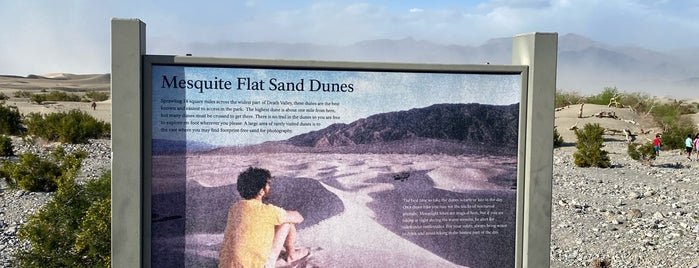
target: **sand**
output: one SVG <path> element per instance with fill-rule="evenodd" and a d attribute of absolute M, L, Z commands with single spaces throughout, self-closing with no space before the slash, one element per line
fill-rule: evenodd
<path fill-rule="evenodd" d="M 225 222 L 228 206 L 239 199 L 235 189 L 235 175 L 249 166 L 267 167 L 274 174 L 272 203 L 303 214 L 306 220 L 298 226 L 299 245 L 310 247 L 313 254 L 300 267 L 508 267 L 514 264 L 514 237 L 515 191 L 511 182 L 515 176 L 512 159 L 504 157 L 392 154 L 324 154 L 266 153 L 262 154 L 228 155 L 199 154 L 187 157 L 157 156 L 154 172 L 154 185 L 163 185 L 164 180 L 170 182 L 171 186 L 153 190 L 155 210 L 162 208 L 162 215 L 158 215 L 153 224 L 155 229 L 163 228 L 161 239 L 154 240 L 158 247 L 172 250 L 153 257 L 158 265 L 170 265 L 172 260 L 184 260 L 188 266 L 215 266 Z M 497 228 L 475 228 L 472 230 L 497 230 L 498 234 L 411 235 L 403 229 L 406 225 L 421 226 L 426 224 L 404 223 L 405 199 L 426 199 L 437 198 L 472 201 L 429 202 L 430 205 L 463 205 L 464 208 L 417 210 L 450 213 L 480 212 L 484 209 L 465 209 L 465 205 L 492 204 L 502 215 L 490 215 L 494 220 L 508 226 Z M 173 211 L 175 194 L 184 190 L 187 194 L 186 200 L 180 200 L 185 208 Z M 185 165 L 186 182 L 179 179 L 173 170 L 177 163 Z M 444 217 L 411 217 L 415 219 L 475 219 L 471 215 Z M 409 177 L 403 181 L 395 179 L 394 174 L 409 173 Z M 497 198 L 502 201 L 476 202 L 477 198 Z M 432 230 L 447 231 L 443 226 Z M 186 190 L 171 185 L 185 185 Z M 184 224 L 184 231 L 175 231 Z M 469 172 L 459 173 L 455 170 L 465 170 Z"/>
<path fill-rule="evenodd" d="M 153 207 L 159 214 L 153 214 L 153 254 L 167 259 L 172 263 L 185 263 L 195 266 L 215 266 L 228 206 L 237 200 L 234 177 L 247 166 L 258 166 L 270 169 L 277 178 L 274 185 L 275 203 L 302 212 L 307 220 L 299 226 L 299 245 L 312 248 L 312 254 L 301 267 L 510 267 L 512 260 L 506 256 L 515 234 L 502 229 L 500 235 L 434 235 L 412 236 L 400 229 L 405 226 L 402 206 L 407 198 L 432 198 L 436 196 L 457 199 L 491 197 L 512 201 L 516 187 L 508 177 L 512 177 L 514 160 L 506 157 L 391 154 L 295 154 L 272 153 L 268 154 L 230 155 L 199 154 L 187 157 L 161 156 L 154 158 Z M 42 90 L 60 90 L 82 94 L 89 90 L 109 91 L 109 75 L 48 74 L 28 77 L 0 76 L 0 92 L 10 97 L 5 104 L 17 106 L 21 114 L 63 112 L 76 108 L 106 122 L 111 122 L 111 100 L 98 103 L 94 111 L 87 102 L 49 102 L 39 105 L 13 95 L 20 89 L 36 93 Z M 597 123 L 610 130 L 630 129 L 638 140 L 650 140 L 660 129 L 652 125 L 648 118 L 634 113 L 628 109 L 586 104 L 579 118 L 580 105 L 572 105 L 555 112 L 555 124 L 566 142 L 573 143 L 576 137 L 570 127 L 577 124 L 580 129 L 587 123 Z M 514 203 L 497 202 L 498 210 L 509 216 Z M 618 118 L 601 118 L 593 116 L 601 112 L 613 112 Z M 411 174 L 405 181 L 396 180 L 396 174 Z M 502 215 L 498 220 L 510 224 L 515 220 Z M 686 116 L 699 124 L 699 114 Z M 606 138 L 625 139 L 621 133 Z M 698 99 L 686 101 L 699 103 Z M 446 209 L 442 211 L 466 211 Z"/>
<path fill-rule="evenodd" d="M 633 139 L 640 142 L 652 141 L 656 133 L 662 133 L 662 129 L 654 123 L 650 115 L 641 114 L 637 114 L 628 108 L 623 108 L 609 107 L 605 105 L 584 104 L 583 107 L 582 117 L 579 117 L 581 104 L 577 104 L 558 109 L 555 113 L 555 125 L 559 133 L 567 144 L 573 144 L 577 139 L 571 127 L 575 126 L 579 129 L 583 128 L 585 124 L 598 124 L 609 131 L 605 132 L 605 139 L 626 140 L 626 136 L 621 131 L 628 128 L 634 136 Z M 682 115 L 687 118 L 699 128 L 699 114 Z M 605 118 L 597 117 L 601 112 L 608 113 L 613 113 L 618 118 Z M 688 103 L 699 103 L 699 99 L 686 101 Z"/>
<path fill-rule="evenodd" d="M 21 114 L 26 115 L 33 113 L 47 114 L 57 112 L 65 112 L 73 109 L 77 109 L 83 111 L 99 120 L 106 122 L 111 122 L 111 99 L 103 102 L 97 102 L 96 109 L 93 110 L 90 102 L 45 102 L 41 104 L 32 103 L 28 98 L 23 98 L 15 97 L 15 93 L 19 91 L 25 91 L 35 94 L 57 90 L 81 96 L 87 92 L 92 91 L 96 91 L 109 92 L 110 78 L 109 74 L 90 74 L 82 75 L 59 73 L 54 74 L 38 75 L 31 75 L 27 77 L 9 76 L 4 76 L 0 75 L 0 92 L 11 98 L 5 101 L 5 105 L 16 106 Z"/>

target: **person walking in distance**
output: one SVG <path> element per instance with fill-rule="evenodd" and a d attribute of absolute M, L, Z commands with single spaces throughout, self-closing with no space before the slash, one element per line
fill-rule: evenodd
<path fill-rule="evenodd" d="M 691 161 L 691 154 L 694 149 L 693 141 L 691 135 L 692 134 L 688 134 L 686 139 L 685 140 L 685 144 L 687 156 L 687 159 Z"/>
<path fill-rule="evenodd" d="M 654 149 L 656 156 L 659 156 L 659 153 L 661 145 L 661 141 L 660 134 L 656 134 L 655 139 L 654 138 L 653 142 Z"/>

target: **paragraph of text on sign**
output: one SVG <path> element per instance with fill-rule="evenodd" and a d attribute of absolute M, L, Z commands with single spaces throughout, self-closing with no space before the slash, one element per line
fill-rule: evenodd
<path fill-rule="evenodd" d="M 497 198 L 424 198 L 415 199 L 406 197 L 403 201 L 402 225 L 401 227 L 403 235 L 412 236 L 458 235 L 495 235 L 499 234 L 501 230 L 508 227 L 507 223 L 503 222 L 504 213 L 501 207 L 503 199 Z"/>
<path fill-rule="evenodd" d="M 160 110 L 159 116 L 160 132 L 173 132 L 182 133 L 187 132 L 210 133 L 282 133 L 286 134 L 293 133 L 294 128 L 301 127 L 317 127 L 329 122 L 341 120 L 338 110 L 340 103 L 336 102 L 249 100 L 203 100 L 181 99 L 161 99 L 159 107 L 155 107 L 154 111 Z"/>

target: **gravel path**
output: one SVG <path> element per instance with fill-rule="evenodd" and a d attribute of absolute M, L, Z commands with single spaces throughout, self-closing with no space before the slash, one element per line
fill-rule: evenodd
<path fill-rule="evenodd" d="M 554 160 L 552 215 L 551 267 L 592 267 L 593 262 L 604 262 L 614 267 L 699 267 L 699 161 L 690 161 L 678 151 L 663 151 L 652 166 L 642 165 L 630 158 L 626 152 L 626 142 L 605 142 L 605 150 L 609 152 L 613 168 L 579 168 L 574 165 L 572 154 L 576 150 L 573 146 L 554 149 Z"/>
<path fill-rule="evenodd" d="M 612 267 L 699 267 L 699 161 L 689 161 L 677 151 L 673 152 L 664 151 L 652 166 L 644 166 L 627 156 L 625 142 L 607 141 L 605 150 L 609 151 L 613 167 L 607 169 L 574 167 L 572 155 L 576 148 L 570 146 L 554 149 L 554 161 L 552 215 L 551 267 L 592 267 L 594 262 L 610 263 Z M 16 236 L 17 230 L 27 220 L 27 216 L 36 211 L 50 199 L 51 195 L 46 193 L 32 193 L 8 189 L 0 183 L 0 267 L 8 267 L 10 258 L 17 249 L 29 246 L 19 242 Z M 87 145 L 73 145 L 68 151 L 79 148 L 88 152 L 89 156 L 83 164 L 80 180 L 95 178 L 104 170 L 108 170 L 110 163 L 110 140 L 97 140 Z M 48 153 L 47 149 L 22 145 L 16 140 L 18 151 L 32 150 L 39 153 Z"/>

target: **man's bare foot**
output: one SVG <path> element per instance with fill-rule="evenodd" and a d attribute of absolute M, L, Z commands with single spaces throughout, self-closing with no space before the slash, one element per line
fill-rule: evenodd
<path fill-rule="evenodd" d="M 288 252 L 287 255 L 286 259 L 287 263 L 291 263 L 302 259 L 305 258 L 310 255 L 310 249 L 305 247 L 301 248 L 297 248 L 292 252 Z"/>

